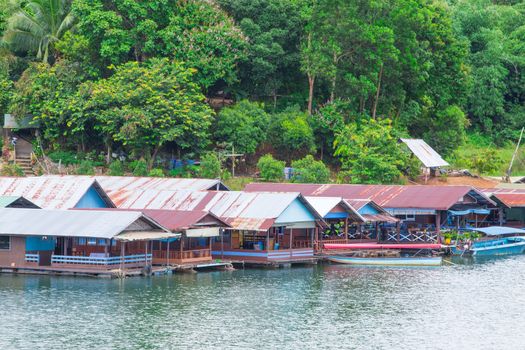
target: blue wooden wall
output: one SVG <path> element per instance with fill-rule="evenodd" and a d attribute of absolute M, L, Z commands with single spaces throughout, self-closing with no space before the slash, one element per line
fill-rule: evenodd
<path fill-rule="evenodd" d="M 79 201 L 76 205 L 75 208 L 105 208 L 109 207 L 93 186 L 89 188 L 89 189 Z"/>

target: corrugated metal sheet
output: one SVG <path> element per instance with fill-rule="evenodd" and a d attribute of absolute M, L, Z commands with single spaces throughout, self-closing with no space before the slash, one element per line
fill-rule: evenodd
<path fill-rule="evenodd" d="M 22 197 L 18 196 L 0 196 L 0 208 L 4 208 L 8 206 L 19 199 L 20 198 Z"/>
<path fill-rule="evenodd" d="M 468 194 L 478 197 L 482 204 L 494 204 L 486 195 L 470 186 L 430 186 L 416 185 L 412 186 L 392 185 L 363 185 L 329 184 L 319 185 L 305 184 L 261 183 L 252 183 L 245 186 L 245 191 L 252 192 L 258 191 L 287 192 L 300 192 L 305 196 L 330 196 L 341 197 L 348 200 L 357 199 L 367 199 L 372 200 L 384 208 L 415 208 L 441 210 L 447 210 L 455 204 L 462 200 Z"/>
<path fill-rule="evenodd" d="M 425 167 L 436 167 L 449 166 L 449 163 L 444 160 L 439 154 L 422 139 L 405 139 L 401 138 L 400 140 L 405 143 L 415 156 L 423 163 Z"/>
<path fill-rule="evenodd" d="M 74 208 L 79 201 L 88 191 L 93 186 L 98 187 L 97 183 L 93 178 L 85 177 L 56 176 L 54 177 L 30 177 L 24 178 L 4 177 L 0 177 L 0 195 L 7 196 L 22 196 L 44 209 L 67 209 Z"/>
<path fill-rule="evenodd" d="M 195 211 L 165 210 L 143 210 L 144 214 L 150 217 L 165 227 L 175 232 L 184 230 L 199 226 L 199 224 L 208 224 L 216 222 L 219 226 L 228 227 L 229 225 L 213 214 L 205 211 L 193 210 Z"/>
<path fill-rule="evenodd" d="M 366 222 L 389 222 L 394 223 L 400 221 L 400 220 L 390 215 L 386 214 L 365 214 L 361 216 L 363 216 Z"/>
<path fill-rule="evenodd" d="M 4 209 L 0 209 L 0 234 L 24 235 L 53 236 L 84 237 L 104 238 L 108 239 L 116 236 L 124 231 L 131 225 L 144 215 L 139 212 L 127 211 L 128 212 L 105 210 L 106 211 L 88 210 L 57 210 L 35 209 L 15 209 L 8 208 Z M 165 230 L 151 222 L 147 231 L 154 229 Z"/>
<path fill-rule="evenodd" d="M 359 221 L 364 222 L 364 218 L 359 214 L 357 209 L 354 207 L 347 201 L 340 197 L 324 197 L 306 196 L 305 199 L 320 216 L 324 218 L 338 206 L 344 208 L 349 215 L 351 219 Z"/>
<path fill-rule="evenodd" d="M 493 196 L 498 200 L 508 207 L 525 207 L 525 193 L 494 193 Z"/>
<path fill-rule="evenodd" d="M 156 190 L 171 190 L 169 191 L 179 190 L 200 191 L 225 189 L 226 187 L 219 179 L 203 179 L 181 178 L 166 178 L 144 177 L 112 176 L 95 176 L 95 177 L 105 191 L 110 194 L 115 192 L 126 191 L 147 190 L 151 189 Z"/>

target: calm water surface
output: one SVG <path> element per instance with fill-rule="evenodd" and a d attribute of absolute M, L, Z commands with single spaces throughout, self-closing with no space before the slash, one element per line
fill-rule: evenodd
<path fill-rule="evenodd" d="M 0 349 L 311 349 L 525 349 L 525 255 L 508 258 L 491 260 L 475 264 L 462 264 L 426 269 L 386 269 L 358 268 L 336 265 L 275 270 L 242 270 L 119 280 L 37 276 L 0 276 Z"/>

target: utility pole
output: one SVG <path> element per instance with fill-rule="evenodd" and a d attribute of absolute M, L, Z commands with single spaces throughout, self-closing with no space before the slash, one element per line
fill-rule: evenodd
<path fill-rule="evenodd" d="M 232 149 L 231 153 L 224 154 L 225 157 L 231 157 L 232 165 L 232 177 L 235 177 L 235 158 L 244 156 L 244 154 L 236 154 L 235 151 L 233 143 L 232 145 L 231 143 Z"/>
<path fill-rule="evenodd" d="M 506 173 L 505 182 L 509 183 L 511 182 L 510 178 L 512 169 L 513 163 L 518 152 L 519 148 L 522 138 L 525 127 L 522 127 L 519 139 L 509 165 L 509 167 Z"/>

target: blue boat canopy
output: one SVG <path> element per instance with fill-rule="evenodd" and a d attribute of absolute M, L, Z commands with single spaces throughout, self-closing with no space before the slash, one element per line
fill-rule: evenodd
<path fill-rule="evenodd" d="M 486 215 L 490 214 L 490 210 L 488 209 L 466 209 L 468 210 L 457 211 L 451 210 L 447 211 L 453 216 L 462 216 L 467 215 L 473 213 L 473 214 Z"/>
<path fill-rule="evenodd" d="M 525 234 L 525 230 L 515 228 L 498 226 L 492 226 L 490 227 L 479 228 L 475 228 L 472 230 L 477 231 L 483 233 L 489 236 L 503 235 L 510 234 Z"/>

